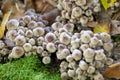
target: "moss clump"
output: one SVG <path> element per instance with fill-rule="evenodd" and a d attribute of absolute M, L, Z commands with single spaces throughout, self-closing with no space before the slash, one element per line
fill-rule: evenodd
<path fill-rule="evenodd" d="M 58 71 L 54 71 L 48 68 L 48 66 L 44 66 L 39 60 L 40 59 L 36 58 L 36 56 L 32 56 L 30 57 L 22 58 L 16 61 L 11 62 L 4 64 L 0 64 L 0 80 L 60 80 L 60 75 Z M 57 68 L 56 70 L 58 70 Z"/>

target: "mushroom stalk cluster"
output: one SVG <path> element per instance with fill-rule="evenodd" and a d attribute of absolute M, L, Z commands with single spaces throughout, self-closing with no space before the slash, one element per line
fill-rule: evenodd
<path fill-rule="evenodd" d="M 38 14 L 35 14 L 34 10 L 30 10 L 26 11 L 24 16 L 17 20 L 18 19 L 11 19 L 8 21 L 6 27 L 7 25 L 7 30 L 8 30 L 6 34 L 6 38 L 13 42 L 15 46 L 13 47 L 8 56 L 8 59 L 15 59 L 19 58 L 23 56 L 29 56 L 33 54 L 37 54 L 35 53 L 41 54 L 41 53 L 44 49 L 42 45 L 43 45 L 44 40 L 44 36 L 48 31 L 49 33 L 50 28 L 45 27 L 48 23 L 48 22 L 42 19 L 41 16 L 36 15 Z M 45 55 L 46 54 L 48 53 L 44 53 L 44 57 Z M 44 59 L 43 60 L 43 61 L 47 59 L 46 58 Z M 1 45 L 2 47 L 2 44 Z"/>
<path fill-rule="evenodd" d="M 100 0 L 88 0 L 90 1 L 86 0 L 58 0 L 57 8 L 60 10 L 61 14 L 60 16 L 56 17 L 56 21 L 61 21 L 64 25 L 66 22 L 70 22 L 76 24 L 81 24 L 81 26 L 87 26 L 87 23 L 91 21 L 94 21 L 94 16 L 92 16 L 96 13 L 100 12 L 101 10 L 101 5 L 99 1 Z"/>
<path fill-rule="evenodd" d="M 52 24 L 53 32 L 56 35 L 57 39 L 57 40 L 53 42 L 56 46 L 57 50 L 56 53 L 57 59 L 61 60 L 60 68 L 61 76 L 62 80 L 67 80 L 71 78 L 71 79 L 76 80 L 84 80 L 90 78 L 92 80 L 104 80 L 104 79 L 100 71 L 100 69 L 104 68 L 104 67 L 112 64 L 113 63 L 113 59 L 109 57 L 111 57 L 111 51 L 113 47 L 113 45 L 111 41 L 111 38 L 109 34 L 103 32 L 99 33 L 95 33 L 95 34 L 90 30 L 82 30 L 81 32 L 77 33 L 73 33 L 74 27 L 75 26 L 71 23 L 68 23 L 62 26 L 62 23 L 58 22 L 56 22 Z M 60 44 L 58 44 L 56 45 L 56 41 Z"/>
<path fill-rule="evenodd" d="M 39 16 L 35 14 L 33 10 L 25 12 L 25 15 L 18 20 L 14 19 L 9 20 L 7 24 L 7 29 L 6 38 L 12 41 L 15 45 L 9 53 L 8 55 L 8 59 L 15 59 L 19 58 L 23 56 L 30 56 L 33 54 L 37 55 L 42 58 L 42 62 L 45 64 L 50 64 L 52 60 L 52 55 L 56 55 L 57 60 L 61 61 L 60 65 L 61 79 L 64 80 L 72 79 L 75 80 L 84 80 L 90 78 L 88 79 L 95 80 L 104 80 L 104 79 L 100 71 L 100 69 L 104 68 L 105 66 L 110 65 L 113 63 L 113 59 L 109 57 L 111 57 L 111 51 L 113 47 L 113 46 L 110 35 L 106 33 L 103 32 L 94 34 L 91 30 L 83 30 L 80 32 L 74 32 L 75 25 L 74 24 L 69 22 L 69 23 L 64 24 L 58 21 L 59 22 L 55 22 L 50 26 L 52 27 L 46 27 L 46 26 L 48 22 L 44 20 Z M 71 16 L 74 20 L 75 19 L 79 18 L 80 20 L 79 21 L 83 22 L 82 25 L 84 25 L 87 23 L 83 21 L 86 20 L 86 16 L 92 16 L 92 13 L 91 8 L 87 8 L 87 9 L 85 7 L 89 7 L 88 5 L 86 6 L 86 0 L 77 0 L 75 3 L 75 0 L 62 0 L 64 1 L 59 0 L 60 5 L 63 5 L 63 8 L 66 9 L 65 11 L 71 12 L 71 8 L 73 12 L 72 12 Z M 3 50 L 2 54 L 6 54 L 4 50 L 3 51 L 5 45 L 1 40 L 0 42 L 0 51 L 1 49 Z M 85 9 L 86 13 L 82 12 L 84 7 Z M 99 7 L 97 3 L 96 3 L 95 7 Z M 81 16 L 82 15 L 84 15 L 85 13 L 85 17 Z M 88 12 L 88 14 L 87 15 L 87 10 Z"/>
<path fill-rule="evenodd" d="M 7 58 L 11 50 L 10 49 L 7 45 L 3 40 L 0 40 L 0 63 L 4 63 L 8 61 L 8 58 Z"/>

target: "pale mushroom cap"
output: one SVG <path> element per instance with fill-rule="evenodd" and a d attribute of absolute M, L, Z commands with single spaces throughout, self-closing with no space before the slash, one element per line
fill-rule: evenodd
<path fill-rule="evenodd" d="M 53 43 L 48 43 L 46 47 L 46 48 L 50 53 L 54 53 L 56 50 L 55 44 Z"/>
<path fill-rule="evenodd" d="M 17 47 L 13 47 L 12 51 L 9 55 L 9 57 L 14 58 L 19 58 L 24 55 L 24 49 L 22 47 L 16 46 Z"/>
<path fill-rule="evenodd" d="M 63 24 L 59 22 L 56 22 L 52 24 L 52 27 L 54 30 L 58 30 L 63 27 Z"/>
<path fill-rule="evenodd" d="M 32 49 L 32 45 L 29 43 L 25 43 L 23 46 L 24 50 L 27 52 L 31 51 Z"/>
<path fill-rule="evenodd" d="M 45 57 L 43 57 L 42 62 L 45 64 L 49 64 L 51 62 L 51 58 L 47 56 Z"/>
<path fill-rule="evenodd" d="M 8 30 L 12 30 L 17 29 L 17 28 L 19 25 L 19 24 L 18 20 L 14 19 L 10 19 L 7 23 L 7 28 Z"/>
<path fill-rule="evenodd" d="M 45 37 L 45 41 L 48 42 L 54 42 L 56 39 L 56 35 L 54 33 L 50 32 L 46 34 Z"/>
<path fill-rule="evenodd" d="M 59 39 L 61 43 L 66 44 L 64 45 L 68 45 L 70 43 L 71 39 L 71 37 L 65 32 L 64 32 L 60 34 L 60 39 Z"/>
<path fill-rule="evenodd" d="M 43 28 L 39 27 L 33 29 L 33 33 L 35 37 L 39 37 L 43 35 L 44 35 L 45 32 Z"/>

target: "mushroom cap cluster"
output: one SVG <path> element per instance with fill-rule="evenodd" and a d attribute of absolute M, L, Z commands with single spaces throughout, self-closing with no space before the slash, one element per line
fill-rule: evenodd
<path fill-rule="evenodd" d="M 88 78 L 90 78 L 96 80 L 104 80 L 104 79 L 100 71 L 98 71 L 106 66 L 111 65 L 113 63 L 113 59 L 109 57 L 111 57 L 111 53 L 113 46 L 112 42 L 111 37 L 108 33 L 103 32 L 99 33 L 95 33 L 95 34 L 90 30 L 83 30 L 80 32 L 73 33 L 74 25 L 75 24 L 69 23 L 68 23 L 64 25 L 63 24 L 59 22 L 54 22 L 52 26 L 53 31 L 52 35 L 54 35 L 56 36 L 53 42 L 52 42 L 55 46 L 58 49 L 54 49 L 56 50 L 56 55 L 58 60 L 61 60 L 60 69 L 61 74 L 61 78 L 64 80 L 67 80 L 71 78 L 74 80 L 78 79 L 80 80 L 84 80 Z M 66 28 L 66 25 L 70 25 L 68 26 Z"/>
<path fill-rule="evenodd" d="M 64 24 L 67 22 L 72 22 L 70 23 L 79 24 L 80 22 L 81 26 L 87 26 L 87 23 L 91 21 L 94 21 L 94 16 L 92 16 L 96 13 L 100 12 L 101 10 L 101 6 L 99 0 L 88 0 L 90 1 L 84 0 L 58 0 L 57 8 L 60 10 L 61 14 L 60 16 L 56 17 L 56 21 L 60 21 Z"/>
<path fill-rule="evenodd" d="M 20 19 L 16 20 L 18 19 L 11 19 L 7 22 L 6 27 L 7 25 L 7 30 L 8 30 L 6 34 L 6 38 L 10 40 L 10 41 L 14 43 L 14 46 L 10 52 L 9 51 L 8 59 L 15 59 L 19 58 L 23 56 L 29 56 L 33 54 L 37 54 L 36 53 L 40 54 L 42 51 L 41 52 L 39 51 L 45 49 L 42 46 L 44 39 L 44 35 L 46 34 L 46 30 L 49 31 L 49 28 L 45 27 L 46 26 L 48 22 L 47 21 L 42 19 L 41 16 L 37 15 L 34 11 L 35 10 L 28 10 L 27 12 L 26 10 L 24 17 L 23 15 Z M 45 57 L 44 61 L 46 59 Z M 2 48 L 2 43 L 1 46 Z"/>
<path fill-rule="evenodd" d="M 111 49 L 112 51 L 113 46 L 110 35 L 106 33 L 103 32 L 94 34 L 91 30 L 83 30 L 80 32 L 74 32 L 75 25 L 71 22 L 71 21 L 65 24 L 61 22 L 58 21 L 53 23 L 50 27 L 46 27 L 46 26 L 48 22 L 42 19 L 41 16 L 36 15 L 34 11 L 33 10 L 25 12 L 25 15 L 18 20 L 16 19 L 12 19 L 8 21 L 7 26 L 6 24 L 7 28 L 6 38 L 10 40 L 14 43 L 15 46 L 13 47 L 11 51 L 7 52 L 7 49 L 3 50 L 5 45 L 4 42 L 0 41 L 0 51 L 4 51 L 2 53 L 6 55 L 8 55 L 8 59 L 15 59 L 19 58 L 23 56 L 30 56 L 34 54 L 42 58 L 42 63 L 47 64 L 51 63 L 52 59 L 51 55 L 56 55 L 57 60 L 61 61 L 60 65 L 61 79 L 64 80 L 72 79 L 75 80 L 84 80 L 88 78 L 96 80 L 105 80 L 100 72 L 100 69 L 105 67 L 106 65 L 110 65 L 114 62 L 112 58 L 110 58 L 111 54 Z M 59 2 L 58 6 L 64 9 L 61 14 L 64 14 L 64 10 L 65 11 L 65 15 L 62 15 L 62 18 L 64 17 L 63 16 L 66 16 L 64 19 L 68 19 L 67 18 L 70 12 L 71 13 L 70 15 L 72 19 L 76 19 L 77 20 L 78 18 L 83 27 L 90 20 L 86 18 L 92 16 L 92 10 L 93 9 L 97 7 L 100 7 L 99 2 L 96 2 L 92 8 L 90 8 L 89 7 L 85 0 L 76 0 L 78 1 L 72 0 L 59 0 Z M 89 3 L 89 5 L 93 5 L 93 3 Z M 86 23 L 84 20 L 86 20 L 87 19 Z M 100 11 L 95 11 L 98 12 Z"/>
<path fill-rule="evenodd" d="M 0 62 L 3 63 L 4 63 L 8 61 L 8 58 L 7 58 L 11 50 L 10 51 L 10 47 L 9 49 L 7 45 L 3 40 L 0 40 Z"/>

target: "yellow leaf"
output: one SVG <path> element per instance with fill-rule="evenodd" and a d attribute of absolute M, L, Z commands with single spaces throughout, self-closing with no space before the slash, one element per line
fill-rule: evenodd
<path fill-rule="evenodd" d="M 109 33 L 110 31 L 109 24 L 107 23 L 100 23 L 102 24 L 98 24 L 98 26 L 93 29 L 94 33 L 104 32 Z"/>
<path fill-rule="evenodd" d="M 120 62 L 113 64 L 107 67 L 105 71 L 104 73 L 103 71 L 103 75 L 104 77 L 113 78 L 120 79 Z"/>
<path fill-rule="evenodd" d="M 2 21 L 0 27 L 0 39 L 4 36 L 5 28 L 5 26 L 8 20 L 11 13 L 11 11 L 10 11 L 6 13 L 5 13 Z"/>
<path fill-rule="evenodd" d="M 101 0 L 101 2 L 105 10 L 107 10 L 110 6 L 116 2 L 116 0 Z"/>

